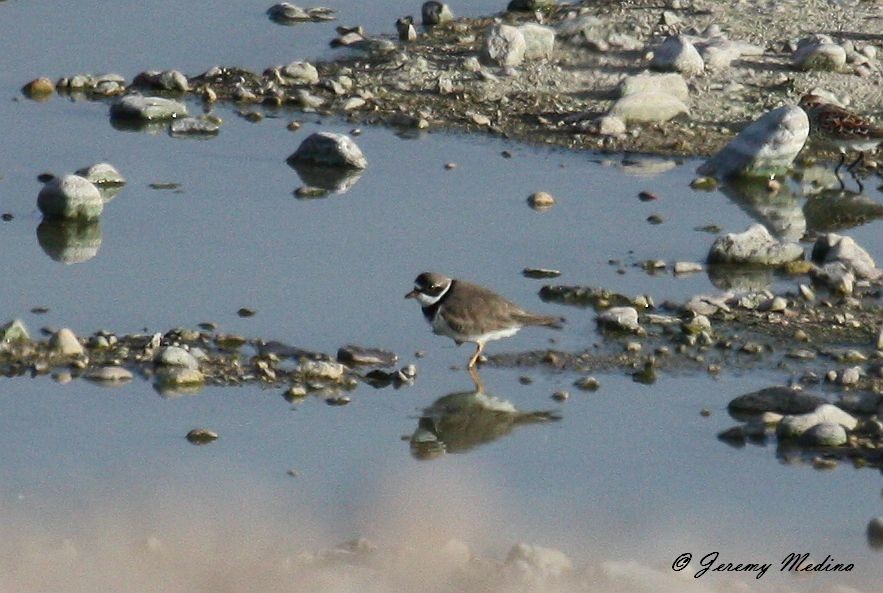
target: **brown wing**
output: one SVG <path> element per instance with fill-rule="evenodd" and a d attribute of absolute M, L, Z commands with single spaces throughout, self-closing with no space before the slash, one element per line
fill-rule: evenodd
<path fill-rule="evenodd" d="M 527 311 L 501 296 L 479 285 L 457 280 L 457 290 L 451 293 L 448 299 L 448 305 L 456 303 L 456 307 L 447 307 L 443 310 L 445 319 L 453 330 L 463 333 L 474 333 L 476 327 L 495 329 L 511 327 L 514 322 L 521 325 L 547 325 L 552 326 L 560 324 L 559 318 L 535 314 Z M 451 310 L 457 310 L 459 314 L 452 314 Z"/>

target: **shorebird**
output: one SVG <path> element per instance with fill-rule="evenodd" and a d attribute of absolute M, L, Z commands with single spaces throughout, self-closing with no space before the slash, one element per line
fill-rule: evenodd
<path fill-rule="evenodd" d="M 851 174 L 854 168 L 863 160 L 865 152 L 875 150 L 883 141 L 883 128 L 877 126 L 867 118 L 836 105 L 825 101 L 822 97 L 812 94 L 806 94 L 800 100 L 799 105 L 806 112 L 811 124 L 811 130 L 825 142 L 839 149 L 841 157 L 835 170 L 835 174 L 843 187 L 839 172 L 846 161 L 847 151 L 855 151 L 859 153 L 855 161 L 846 167 Z M 861 189 L 862 183 L 853 175 Z"/>
<path fill-rule="evenodd" d="M 525 310 L 487 288 L 461 280 L 452 279 L 438 273 L 424 272 L 416 278 L 413 290 L 406 294 L 404 298 L 414 298 L 420 302 L 424 316 L 430 324 L 434 333 L 452 338 L 459 345 L 465 342 L 476 343 L 477 349 L 468 362 L 468 368 L 473 369 L 487 342 L 512 336 L 525 326 L 543 326 L 560 328 L 563 320 L 557 317 L 537 314 Z"/>

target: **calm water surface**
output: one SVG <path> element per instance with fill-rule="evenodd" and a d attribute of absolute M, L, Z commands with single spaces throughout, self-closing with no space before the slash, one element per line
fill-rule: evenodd
<path fill-rule="evenodd" d="M 469 352 L 431 335 L 414 303 L 402 299 L 417 272 L 431 268 L 492 286 L 528 307 L 569 318 L 566 330 L 553 334 L 527 330 L 491 351 L 543 348 L 553 336 L 562 349 L 581 350 L 597 341 L 593 313 L 540 302 L 536 294 L 542 283 L 522 277 L 522 267 L 539 266 L 562 270 L 561 283 L 588 284 L 661 300 L 717 290 L 706 276 L 647 275 L 632 264 L 649 259 L 702 261 L 713 236 L 693 229 L 710 224 L 738 232 L 760 216 L 757 210 L 718 192 L 696 193 L 687 187 L 697 163 L 685 162 L 658 174 L 635 174 L 622 160 L 505 143 L 494 139 L 431 134 L 404 140 L 388 129 L 365 128 L 357 140 L 371 164 L 348 192 L 316 200 L 298 200 L 291 192 L 303 183 L 284 160 L 314 130 L 349 131 L 353 125 L 282 110 L 253 125 L 222 105 L 215 112 L 225 120 L 220 136 L 208 141 L 178 140 L 167 135 L 117 131 L 108 124 L 107 104 L 54 99 L 40 105 L 20 98 L 18 87 L 36 76 L 115 71 L 129 78 L 145 68 L 177 68 L 194 75 L 217 63 L 253 68 L 329 54 L 334 23 L 283 27 L 270 23 L 255 2 L 27 3 L 0 3 L 0 45 L 9 61 L 0 73 L 0 126 L 4 130 L 0 180 L 0 209 L 15 218 L 0 224 L 0 259 L 6 280 L 0 288 L 0 318 L 22 317 L 30 328 L 69 326 L 82 336 L 102 328 L 121 333 L 216 322 L 220 329 L 329 352 L 348 342 L 389 348 L 411 363 L 414 351 L 425 351 L 416 385 L 399 391 L 360 387 L 342 409 L 313 400 L 292 406 L 276 390 L 207 388 L 197 395 L 163 399 L 145 381 L 110 390 L 80 381 L 60 386 L 45 378 L 5 380 L 0 389 L 0 591 L 130 588 L 208 589 L 221 574 L 230 590 L 239 590 L 232 572 L 259 573 L 264 561 L 364 535 L 390 546 L 463 539 L 483 555 L 503 557 L 509 546 L 522 540 L 563 549 L 580 565 L 625 558 L 667 572 L 677 554 L 721 551 L 721 561 L 776 563 L 793 550 L 856 564 L 853 573 L 809 579 L 735 577 L 752 588 L 824 590 L 838 582 L 873 591 L 883 575 L 878 556 L 865 545 L 865 525 L 882 510 L 879 473 L 842 466 L 826 473 L 779 463 L 771 447 L 728 448 L 714 436 L 729 425 L 725 405 L 736 395 L 788 379 L 776 373 L 665 376 L 649 388 L 617 374 L 601 377 L 602 390 L 557 405 L 548 395 L 569 387 L 576 376 L 532 370 L 533 384 L 523 386 L 515 369 L 484 369 L 486 391 L 524 410 L 554 410 L 560 422 L 526 426 L 457 454 L 419 461 L 406 440 L 417 430 L 421 410 L 445 396 L 471 390 L 469 376 L 448 367 L 464 363 Z M 38 232 L 37 173 L 66 172 L 104 159 L 113 163 L 130 180 L 88 234 L 91 249 L 78 264 L 57 261 L 73 255 Z M 419 2 L 323 3 L 339 9 L 339 22 L 390 33 L 395 17 L 419 11 Z M 188 561 L 164 576 L 143 567 L 133 551 L 150 538 L 187 550 Z M 211 426 L 222 438 L 208 447 L 191 447 L 182 436 L 194 426 Z M 542 189 L 559 198 L 555 208 L 539 214 L 525 204 L 528 193 Z M 880 254 L 879 223 L 850 231 L 873 254 Z M 501 10 L 505 1 L 453 6 L 456 14 L 475 15 Z M 724 586 L 728 578 L 708 575 L 700 583 L 709 591 Z M 285 581 L 265 577 L 261 582 L 266 590 L 286 590 Z M 305 122 L 296 134 L 285 129 L 292 118 Z M 239 319 L 239 307 L 255 308 L 256 317 Z M 652 190 L 660 199 L 641 203 L 641 190 Z M 176 183 L 176 190 L 151 189 L 154 183 Z M 28 313 L 36 305 L 50 308 L 45 316 Z"/>

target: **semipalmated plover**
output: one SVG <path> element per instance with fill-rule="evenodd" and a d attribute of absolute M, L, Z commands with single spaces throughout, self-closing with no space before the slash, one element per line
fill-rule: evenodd
<path fill-rule="evenodd" d="M 468 363 L 468 369 L 474 367 L 487 342 L 512 336 L 525 326 L 544 326 L 560 328 L 562 318 L 528 312 L 503 297 L 484 287 L 461 280 L 452 279 L 440 274 L 425 272 L 416 277 L 414 288 L 404 297 L 417 299 L 422 306 L 422 310 L 434 333 L 452 338 L 459 345 L 465 342 L 475 343 L 478 347 Z"/>

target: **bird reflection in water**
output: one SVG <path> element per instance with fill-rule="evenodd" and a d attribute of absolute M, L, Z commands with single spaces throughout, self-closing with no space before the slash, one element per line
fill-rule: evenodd
<path fill-rule="evenodd" d="M 474 390 L 450 393 L 439 398 L 430 406 L 424 410 L 417 427 L 410 439 L 411 455 L 418 459 L 432 459 L 447 453 L 464 453 L 479 445 L 491 442 L 512 432 L 515 427 L 521 425 L 543 423 L 560 420 L 560 416 L 551 411 L 524 412 L 519 410 L 509 401 L 487 393 L 476 369 L 469 369 L 474 385 Z"/>

